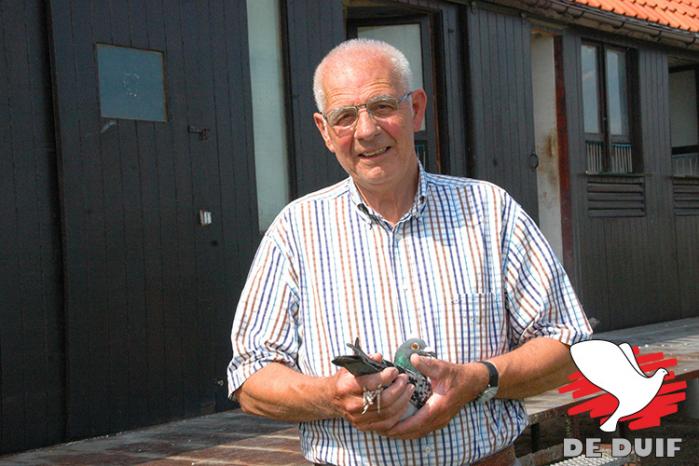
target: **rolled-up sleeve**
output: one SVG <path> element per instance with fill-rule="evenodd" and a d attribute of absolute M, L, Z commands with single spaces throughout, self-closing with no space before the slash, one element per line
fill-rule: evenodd
<path fill-rule="evenodd" d="M 514 348 L 535 337 L 548 337 L 569 345 L 588 339 L 593 334 L 586 316 L 564 269 L 536 224 L 513 199 L 508 199 L 504 215 L 503 274 L 505 278 L 506 302 L 510 325 L 510 343 Z"/>
<path fill-rule="evenodd" d="M 227 370 L 229 396 L 232 400 L 234 391 L 240 387 L 248 377 L 272 362 L 282 363 L 292 368 L 297 368 L 298 341 L 297 332 L 298 287 L 297 282 L 288 253 L 284 249 L 281 242 L 268 232 L 261 242 L 250 270 L 236 310 L 231 335 L 233 356 Z"/>

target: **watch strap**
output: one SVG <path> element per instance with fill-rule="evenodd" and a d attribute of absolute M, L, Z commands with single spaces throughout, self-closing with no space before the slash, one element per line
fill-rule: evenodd
<path fill-rule="evenodd" d="M 488 371 L 489 377 L 488 384 L 480 394 L 476 397 L 476 401 L 487 401 L 493 398 L 496 394 L 498 389 L 499 383 L 499 375 L 498 371 L 496 367 L 491 361 L 482 360 L 477 362 L 484 365 L 485 365 Z"/>

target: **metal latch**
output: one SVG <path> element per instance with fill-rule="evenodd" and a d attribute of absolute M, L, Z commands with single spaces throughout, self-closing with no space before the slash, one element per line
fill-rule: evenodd
<path fill-rule="evenodd" d="M 211 131 L 207 128 L 200 128 L 195 126 L 189 125 L 188 126 L 188 132 L 194 134 L 199 134 L 199 139 L 202 140 L 206 140 L 208 139 L 209 131 Z"/>
<path fill-rule="evenodd" d="M 203 209 L 199 211 L 199 215 L 200 225 L 205 226 L 211 225 L 212 223 L 212 214 L 210 211 L 204 210 Z"/>

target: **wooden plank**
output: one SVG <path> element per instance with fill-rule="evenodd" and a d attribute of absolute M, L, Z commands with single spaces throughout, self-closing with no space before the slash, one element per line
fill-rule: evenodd
<path fill-rule="evenodd" d="M 166 351 L 164 335 L 165 312 L 169 311 L 171 306 L 165 305 L 170 293 L 166 293 L 165 266 L 165 258 L 174 255 L 175 249 L 168 240 L 173 235 L 164 233 L 174 227 L 174 206 L 171 165 L 169 161 L 171 123 L 153 123 L 146 125 L 139 132 L 139 166 L 142 173 L 140 187 L 142 193 L 144 268 L 144 294 L 146 314 L 145 328 L 147 336 L 144 360 L 147 368 L 146 381 L 144 389 L 148 412 L 146 422 L 167 421 L 166 396 L 168 382 L 166 378 Z M 142 28 L 147 34 L 147 38 L 139 37 L 138 44 L 145 40 L 145 47 L 164 52 L 166 47 L 163 19 L 165 13 L 161 2 L 157 0 L 148 0 L 144 6 L 143 24 Z M 171 195 L 164 196 L 166 192 Z"/>
<path fill-rule="evenodd" d="M 26 428 L 24 410 L 24 367 L 20 350 L 23 333 L 20 280 L 17 271 L 19 264 L 19 255 L 17 249 L 6 247 L 0 265 L 0 322 L 0 365 L 3 369 L 0 373 L 0 451 L 5 452 L 26 448 L 25 432 Z M 0 123 L 4 129 L 0 141 L 0 187 L 0 212 L 3 220 L 0 224 L 0 241 L 5 245 L 18 245 L 18 214 L 16 206 L 17 187 L 15 179 L 15 159 L 18 158 L 16 138 L 21 129 L 14 120 L 14 113 L 22 110 L 16 108 L 12 98 L 14 92 L 12 76 L 16 53 L 12 46 L 17 42 L 5 39 L 0 45 Z M 13 31 L 13 26 L 17 26 L 17 8 L 3 1 L 0 5 L 0 33 L 12 37 L 18 33 Z"/>
<path fill-rule="evenodd" d="M 215 410 L 214 394 L 216 369 L 213 348 L 213 329 L 217 324 L 214 317 L 218 308 L 223 305 L 225 281 L 222 258 L 217 249 L 221 235 L 221 199 L 219 169 L 219 155 L 215 137 L 211 137 L 205 141 L 198 141 L 203 156 L 193 162 L 197 167 L 194 176 L 194 185 L 200 199 L 200 206 L 212 212 L 216 220 L 208 227 L 198 226 L 196 230 L 198 271 L 197 280 L 198 310 L 200 314 L 197 348 L 198 358 L 197 366 L 199 373 L 197 380 L 197 409 L 199 414 L 208 414 Z M 200 89 L 207 89 L 206 93 L 200 93 L 198 101 L 206 126 L 211 128 L 217 134 L 216 109 L 214 90 L 216 85 L 213 81 L 214 63 L 217 59 L 212 53 L 212 41 L 226 40 L 225 36 L 213 38 L 211 34 L 211 22 L 213 14 L 210 10 L 211 3 L 206 7 L 200 8 L 200 14 L 197 18 L 197 26 L 199 37 L 199 48 L 198 52 L 201 83 Z M 245 46 L 245 43 L 233 46 Z M 245 11 L 243 7 L 241 14 Z"/>
<path fill-rule="evenodd" d="M 80 367 L 84 368 L 88 351 L 76 349 L 89 347 L 88 340 L 90 333 L 85 318 L 77 319 L 79 303 L 88 295 L 88 269 L 84 262 L 74 261 L 73 257 L 88 256 L 87 239 L 80 217 L 83 211 L 83 185 L 78 182 L 83 172 L 81 158 L 73 153 L 78 148 L 70 142 L 77 139 L 80 132 L 77 101 L 61 98 L 64 93 L 75 95 L 78 85 L 72 50 L 58 44 L 67 44 L 72 26 L 72 4 L 66 0 L 55 0 L 48 3 L 50 10 L 51 52 L 53 68 L 52 76 L 56 90 L 56 110 L 58 149 L 62 152 L 59 182 L 59 188 L 64 207 L 62 220 L 64 253 L 64 287 L 66 298 L 66 340 L 73 341 L 73 345 L 67 346 L 66 359 L 72 363 L 66 365 L 66 379 L 70 380 L 80 374 Z M 90 414 L 85 403 L 88 386 L 78 384 L 66 393 L 66 405 L 72 408 L 67 410 L 66 435 L 70 436 L 72 432 L 88 432 L 90 423 Z"/>
<path fill-rule="evenodd" d="M 620 217 L 618 218 L 627 217 L 641 217 L 645 216 L 645 211 L 640 209 L 615 209 L 590 210 L 588 212 L 589 217 L 604 217 L 613 218 Z"/>
<path fill-rule="evenodd" d="M 166 195 L 174 195 L 174 224 L 163 233 L 175 248 L 174 254 L 166 258 L 166 263 L 170 263 L 171 267 L 163 266 L 166 272 L 165 279 L 168 284 L 166 296 L 171 305 L 165 316 L 166 378 L 168 382 L 165 394 L 169 417 L 183 417 L 185 403 L 183 357 L 184 348 L 182 344 L 183 314 L 194 308 L 192 286 L 193 279 L 194 261 L 192 249 L 192 219 L 194 210 L 191 189 L 191 173 L 189 157 L 189 140 L 187 132 L 188 118 L 186 111 L 188 90 L 184 67 L 184 52 L 182 48 L 181 27 L 182 14 L 179 4 L 163 17 L 165 25 L 166 51 L 168 59 L 168 88 L 174 91 L 168 93 L 169 111 L 172 121 L 169 162 L 166 173 L 171 176 L 173 190 Z"/>
<path fill-rule="evenodd" d="M 439 37 L 441 47 L 444 52 L 442 63 L 444 70 L 444 94 L 440 97 L 439 102 L 443 109 L 442 115 L 448 115 L 440 123 L 440 127 L 446 127 L 445 134 L 440 134 L 440 141 L 442 157 L 446 162 L 446 173 L 458 176 L 467 176 L 468 149 L 471 144 L 466 117 L 466 82 L 468 63 L 463 50 L 465 36 L 462 32 L 462 25 L 467 21 L 461 22 L 459 5 L 441 5 L 441 16 L 443 24 L 442 33 Z"/>
<path fill-rule="evenodd" d="M 220 209 L 219 220 L 221 230 L 217 248 L 223 262 L 225 280 L 223 302 L 213 311 L 212 352 L 215 371 L 213 377 L 217 384 L 215 388 L 215 407 L 217 411 L 230 408 L 232 404 L 228 399 L 224 371 L 231 357 L 230 330 L 234 312 L 250 261 L 257 244 L 258 228 L 255 187 L 249 180 L 254 180 L 252 115 L 246 15 L 240 14 L 240 6 L 222 1 L 212 11 L 212 53 L 214 57 L 221 57 L 214 68 L 214 91 L 216 107 L 216 139 L 218 150 L 218 165 L 220 184 Z M 233 154 L 227 149 L 234 146 L 238 149 Z M 225 37 L 229 40 L 216 39 Z"/>
<path fill-rule="evenodd" d="M 47 416 L 46 381 L 46 325 L 42 292 L 40 219 L 37 212 L 38 196 L 38 186 L 37 159 L 42 156 L 37 149 L 39 143 L 34 132 L 34 120 L 43 117 L 35 113 L 31 103 L 34 97 L 33 81 L 41 76 L 32 76 L 28 58 L 32 52 L 26 26 L 27 19 L 26 5 L 18 4 L 13 8 L 5 9 L 5 16 L 8 21 L 4 33 L 7 44 L 11 44 L 13 57 L 8 67 L 7 77 L 11 91 L 9 101 L 12 110 L 14 179 L 16 210 L 16 231 L 17 241 L 10 246 L 17 252 L 16 270 L 17 284 L 21 298 L 18 306 L 11 311 L 18 313 L 22 326 L 16 329 L 19 346 L 9 349 L 11 357 L 13 351 L 21 364 L 18 379 L 22 381 L 20 403 L 24 404 L 23 428 L 24 434 L 23 447 L 45 444 L 47 437 L 47 426 L 43 419 Z"/>
<path fill-rule="evenodd" d="M 125 425 L 113 425 L 111 430 L 120 430 L 139 425 L 146 421 L 147 409 L 147 395 L 145 389 L 147 385 L 146 328 L 146 313 L 144 289 L 145 283 L 143 237 L 144 222 L 141 195 L 141 179 L 143 175 L 140 163 L 139 144 L 142 139 L 146 141 L 147 135 L 139 136 L 139 129 L 145 130 L 152 127 L 152 123 L 135 120 L 119 120 L 118 131 L 119 164 L 121 169 L 121 202 L 124 215 L 121 217 L 124 246 L 123 257 L 125 268 L 125 288 L 116 292 L 120 294 L 118 300 L 126 305 L 119 312 L 125 317 L 122 321 L 114 323 L 119 327 L 113 328 L 123 343 L 120 353 L 112 353 L 113 362 L 125 370 L 118 382 L 118 397 L 128 401 L 124 415 L 120 420 Z M 147 45 L 143 21 L 143 5 L 133 6 L 130 12 L 130 1 L 112 8 L 112 36 L 115 43 L 139 48 Z"/>
<path fill-rule="evenodd" d="M 72 247 L 66 249 L 66 261 L 74 263 L 76 267 L 85 267 L 86 275 L 77 279 L 84 279 L 85 292 L 76 297 L 68 316 L 77 331 L 68 336 L 68 366 L 72 368 L 67 382 L 70 392 L 67 410 L 71 416 L 75 411 L 76 426 L 69 428 L 68 436 L 75 437 L 98 435 L 107 432 L 110 421 L 110 369 L 111 364 L 109 340 L 110 330 L 107 319 L 111 312 L 105 312 L 113 303 L 109 296 L 109 287 L 117 284 L 110 273 L 107 236 L 117 227 L 110 228 L 109 223 L 114 221 L 112 212 L 105 212 L 109 194 L 104 190 L 104 180 L 118 178 L 118 172 L 110 171 L 109 162 L 105 160 L 100 133 L 103 127 L 99 115 L 97 77 L 94 42 L 102 37 L 93 37 L 94 25 L 105 21 L 109 24 L 109 12 L 100 11 L 98 1 L 92 9 L 91 3 L 83 0 L 72 0 L 70 7 L 72 12 L 71 21 L 53 34 L 61 34 L 65 39 L 55 38 L 58 47 L 62 48 L 69 65 L 75 69 L 75 88 L 57 87 L 58 103 L 67 109 L 74 103 L 77 121 L 77 131 L 69 133 L 60 131 L 64 139 L 63 156 L 81 160 L 81 171 L 64 171 L 64 176 L 74 181 L 65 190 L 80 189 L 83 198 L 80 204 L 66 205 L 66 209 L 75 209 L 74 226 L 83 230 L 84 254 Z M 75 42 L 72 37 L 83 37 Z M 66 7 L 57 4 L 56 8 Z"/>
<path fill-rule="evenodd" d="M 467 26 L 463 46 L 467 52 L 468 64 L 469 87 L 467 91 L 468 112 L 465 119 L 469 122 L 471 147 L 468 154 L 467 165 L 467 175 L 471 177 L 480 177 L 481 164 L 476 161 L 484 153 L 482 136 L 484 135 L 484 118 L 473 118 L 483 108 L 483 94 L 477 91 L 482 87 L 483 75 L 483 69 L 481 65 L 481 55 L 480 48 L 476 46 L 478 36 L 479 18 L 474 7 L 464 9 L 464 22 Z"/>
<path fill-rule="evenodd" d="M 36 312 L 40 313 L 42 323 L 43 347 L 31 349 L 33 353 L 41 356 L 42 360 L 38 366 L 36 385 L 32 389 L 40 392 L 45 401 L 45 409 L 36 409 L 41 426 L 32 427 L 45 432 L 41 445 L 54 443 L 63 439 L 65 420 L 64 369 L 65 365 L 64 352 L 63 304 L 61 271 L 62 269 L 57 178 L 57 167 L 50 72 L 46 36 L 46 7 L 43 1 L 33 0 L 24 3 L 25 24 L 28 49 L 28 68 L 30 95 L 28 102 L 31 108 L 32 118 L 31 125 L 34 143 L 33 149 L 36 179 L 36 200 L 34 207 L 37 217 L 37 229 L 39 236 L 39 244 L 32 246 L 38 251 L 39 257 L 38 269 L 39 279 L 33 283 L 30 293 L 40 296 L 41 302 Z"/>
<path fill-rule="evenodd" d="M 619 209 L 617 210 L 626 209 L 637 209 L 642 210 L 644 209 L 643 202 L 639 202 L 638 200 L 610 200 L 598 201 L 590 200 L 588 205 L 590 210 L 608 210 Z"/>
<path fill-rule="evenodd" d="M 589 192 L 588 195 L 588 201 L 597 201 L 601 202 L 618 200 L 622 200 L 639 202 L 643 203 L 644 197 L 644 193 L 628 192 Z"/>
<path fill-rule="evenodd" d="M 191 183 L 190 194 L 193 204 L 187 216 L 179 220 L 187 234 L 186 243 L 181 243 L 181 247 L 187 244 L 188 250 L 181 250 L 183 256 L 187 256 L 190 267 L 191 278 L 186 286 L 188 295 L 184 297 L 187 304 L 183 307 L 181 322 L 183 328 L 189 329 L 188 338 L 182 338 L 182 361 L 185 416 L 193 416 L 199 414 L 199 379 L 202 375 L 199 358 L 197 354 L 201 340 L 203 314 L 199 304 L 198 286 L 202 263 L 197 258 L 201 252 L 197 239 L 197 226 L 195 222 L 197 209 L 206 208 L 206 201 L 200 189 L 203 181 L 199 172 L 201 158 L 206 156 L 201 140 L 189 134 L 186 145 L 188 152 L 180 155 L 186 156 L 187 173 Z M 198 26 L 201 13 L 200 5 L 184 2 L 180 6 L 180 17 L 181 38 L 183 45 L 183 66 L 187 103 L 185 114 L 190 124 L 207 127 L 207 122 L 200 95 L 209 91 L 202 87 L 200 72 L 201 66 L 200 48 L 204 46 Z"/>
<path fill-rule="evenodd" d="M 643 185 L 631 184 L 614 184 L 608 183 L 602 184 L 600 183 L 588 182 L 587 187 L 588 192 L 600 192 L 623 193 L 642 193 L 644 190 Z"/>
<path fill-rule="evenodd" d="M 342 0 L 305 0 L 286 3 L 286 25 L 288 33 L 288 66 L 289 86 L 291 97 L 291 110 L 288 122 L 293 125 L 291 143 L 293 150 L 294 169 L 292 172 L 295 179 L 296 197 L 326 186 L 347 176 L 332 155 L 328 153 L 311 117 L 316 110 L 311 85 L 315 68 L 327 52 L 345 39 Z M 326 35 L 319 34 L 323 24 L 332 25 L 332 28 L 324 29 Z"/>

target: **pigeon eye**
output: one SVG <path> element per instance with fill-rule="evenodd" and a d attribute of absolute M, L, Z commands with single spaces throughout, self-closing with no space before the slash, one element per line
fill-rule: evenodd
<path fill-rule="evenodd" d="M 414 350 L 418 350 L 419 348 L 418 342 L 417 344 L 416 342 L 411 344 L 411 348 Z"/>

